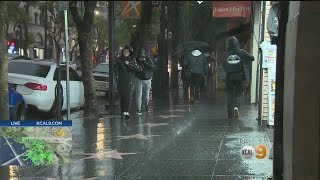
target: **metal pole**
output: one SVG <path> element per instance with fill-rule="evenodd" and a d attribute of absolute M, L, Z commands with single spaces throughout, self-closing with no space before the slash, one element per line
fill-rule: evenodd
<path fill-rule="evenodd" d="M 48 26 L 47 28 L 48 25 L 47 20 L 48 22 L 47 18 L 48 14 L 47 16 L 48 6 L 48 1 L 45 1 L 45 31 L 44 46 L 44 58 L 47 58 L 47 30 Z"/>
<path fill-rule="evenodd" d="M 19 55 L 22 55 L 22 50 L 21 52 L 22 48 L 22 33 L 21 26 L 19 23 L 19 38 L 20 36 L 19 41 Z"/>
<path fill-rule="evenodd" d="M 114 95 L 115 91 L 114 84 L 114 73 L 113 69 L 115 62 L 115 57 L 114 53 L 115 49 L 114 28 L 114 1 L 108 1 L 108 9 L 109 17 L 108 15 L 109 21 L 109 92 L 110 108 L 114 107 Z"/>
<path fill-rule="evenodd" d="M 66 84 L 67 106 L 67 120 L 71 119 L 70 118 L 70 95 L 69 78 L 69 45 L 68 38 L 69 40 L 68 33 L 68 19 L 67 10 L 64 10 L 64 14 L 65 30 L 65 51 L 66 67 L 66 74 L 67 72 L 66 79 Z"/>

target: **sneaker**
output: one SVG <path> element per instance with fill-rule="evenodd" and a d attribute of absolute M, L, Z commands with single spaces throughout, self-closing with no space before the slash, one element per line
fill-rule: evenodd
<path fill-rule="evenodd" d="M 238 119 L 239 117 L 239 111 L 237 107 L 235 107 L 234 110 L 234 119 Z"/>
<path fill-rule="evenodd" d="M 149 106 L 147 104 L 146 108 L 146 112 L 149 112 Z"/>
<path fill-rule="evenodd" d="M 136 115 L 140 116 L 142 114 L 141 111 L 142 110 L 138 110 L 136 113 Z"/>

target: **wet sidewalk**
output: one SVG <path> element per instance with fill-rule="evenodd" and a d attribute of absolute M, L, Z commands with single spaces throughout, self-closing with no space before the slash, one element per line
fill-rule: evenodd
<path fill-rule="evenodd" d="M 257 111 L 255 106 L 242 106 L 240 120 L 227 120 L 226 111 L 221 99 L 215 103 L 205 99 L 195 105 L 188 105 L 184 100 L 181 93 L 173 92 L 157 100 L 152 100 L 149 114 L 143 113 L 141 117 L 133 116 L 130 121 L 121 120 L 119 116 L 105 116 L 97 122 L 89 122 L 84 124 L 81 112 L 73 113 L 73 157 L 72 164 L 47 167 L 10 167 L 14 172 L 14 176 L 24 179 L 32 180 L 39 179 L 91 179 L 108 180 L 119 179 L 169 180 L 174 179 L 189 180 L 223 180 L 266 179 L 272 172 L 272 160 L 267 157 L 261 160 L 254 157 L 248 160 L 243 159 L 240 154 L 241 148 L 247 145 L 254 147 L 259 144 L 264 144 L 269 151 L 270 145 L 266 128 L 259 127 L 256 120 Z"/>

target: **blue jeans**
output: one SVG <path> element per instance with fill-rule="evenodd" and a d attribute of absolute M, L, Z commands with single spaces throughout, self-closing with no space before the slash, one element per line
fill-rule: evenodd
<path fill-rule="evenodd" d="M 141 80 L 137 78 L 135 80 L 135 92 L 136 104 L 137 110 L 141 110 L 142 104 L 142 96 L 143 98 L 144 103 L 147 107 L 149 104 L 149 98 L 151 86 L 151 79 L 147 80 Z"/>

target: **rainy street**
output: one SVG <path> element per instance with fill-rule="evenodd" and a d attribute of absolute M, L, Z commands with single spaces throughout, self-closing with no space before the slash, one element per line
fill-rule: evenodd
<path fill-rule="evenodd" d="M 267 128 L 258 126 L 256 120 L 257 111 L 254 105 L 242 106 L 242 113 L 239 120 L 228 120 L 226 113 L 225 97 L 222 93 L 216 101 L 201 99 L 200 104 L 190 105 L 185 102 L 181 88 L 180 91 L 173 91 L 156 100 L 151 100 L 149 114 L 143 113 L 141 117 L 134 116 L 129 120 L 121 120 L 119 116 L 105 116 L 97 122 L 88 119 L 85 123 L 81 111 L 73 112 L 71 117 L 73 121 L 73 136 L 72 159 L 71 163 L 58 166 L 44 167 L 9 167 L 12 175 L 21 179 L 99 179 L 103 180 L 112 179 L 184 179 L 202 179 L 206 180 L 215 179 L 223 180 L 234 179 L 265 179 L 272 174 L 272 159 L 269 159 L 271 144 L 267 134 Z M 267 146 L 267 156 L 263 159 L 252 158 L 248 159 L 241 158 L 241 148 L 247 145 L 254 147 L 260 144 Z"/>

